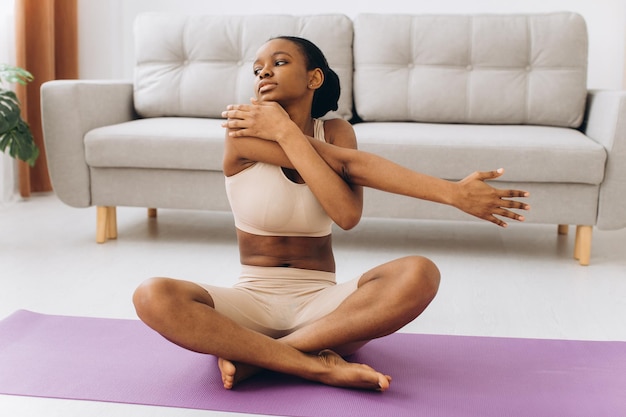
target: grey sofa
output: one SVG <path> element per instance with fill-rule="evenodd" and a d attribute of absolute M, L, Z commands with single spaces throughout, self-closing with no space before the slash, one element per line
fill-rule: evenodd
<path fill-rule="evenodd" d="M 224 133 L 220 114 L 228 103 L 247 102 L 252 95 L 252 59 L 257 48 L 272 36 L 283 34 L 304 36 L 319 45 L 342 80 L 342 92 L 339 109 L 326 117 L 342 117 L 353 122 L 361 150 L 372 152 L 419 171 L 450 180 L 459 180 L 474 171 L 505 167 L 506 173 L 495 186 L 529 190 L 532 210 L 525 214 L 527 222 L 556 224 L 563 234 L 569 225 L 576 225 L 575 256 L 583 266 L 590 263 L 592 228 L 615 229 L 626 227 L 626 91 L 587 91 L 587 34 L 584 20 L 577 14 L 564 12 L 532 15 L 403 15 L 363 14 L 351 19 L 343 15 L 317 15 L 193 16 L 150 13 L 140 15 L 135 22 L 135 75 L 133 81 L 101 81 L 71 80 L 46 82 L 42 88 L 43 127 L 51 177 L 56 194 L 64 202 L 73 207 L 98 206 L 96 241 L 117 237 L 115 206 L 147 207 L 153 216 L 156 208 L 228 210 L 221 163 Z M 451 208 L 367 189 L 363 216 L 443 220 L 468 220 L 472 217 Z"/>

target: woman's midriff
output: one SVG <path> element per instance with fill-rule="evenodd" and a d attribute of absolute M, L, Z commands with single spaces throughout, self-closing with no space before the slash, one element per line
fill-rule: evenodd
<path fill-rule="evenodd" d="M 263 236 L 251 234 L 237 229 L 237 233 L 241 263 L 245 265 L 271 267 L 287 267 L 335 272 L 335 263 L 332 248 L 331 235 L 320 237 Z"/>

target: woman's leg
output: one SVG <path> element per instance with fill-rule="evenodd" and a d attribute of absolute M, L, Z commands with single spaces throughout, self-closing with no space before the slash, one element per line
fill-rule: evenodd
<path fill-rule="evenodd" d="M 324 351 L 324 354 L 331 354 L 326 348 L 345 356 L 354 352 L 370 340 L 393 333 L 419 316 L 435 297 L 439 286 L 440 274 L 434 263 L 424 257 L 412 256 L 392 261 L 377 267 L 363 274 L 359 281 L 358 289 L 344 300 L 334 311 L 278 340 L 302 352 L 315 352 Z M 259 370 L 247 363 L 238 363 L 220 357 L 220 367 L 223 379 L 232 385 Z"/>
<path fill-rule="evenodd" d="M 205 289 L 194 283 L 164 278 L 155 278 L 145 282 L 135 292 L 133 299 L 138 315 L 146 324 L 174 343 L 192 351 L 210 354 L 236 362 L 250 364 L 261 368 L 294 375 L 330 385 L 381 390 L 388 389 L 390 379 L 365 365 L 347 363 L 335 355 L 326 353 L 317 356 L 306 354 L 291 346 L 241 326 L 213 309 L 214 304 L 210 295 Z M 233 381 L 226 380 L 224 385 L 229 389 Z"/>
<path fill-rule="evenodd" d="M 306 326 L 301 328 L 280 340 L 303 352 L 316 352 L 322 349 L 332 349 L 344 354 L 351 353 L 370 340 L 390 334 L 398 330 L 421 314 L 435 297 L 439 287 L 440 275 L 438 268 L 427 258 L 416 256 L 409 256 L 380 265 L 365 273 L 360 279 L 358 289 L 342 302 L 333 312 Z"/>

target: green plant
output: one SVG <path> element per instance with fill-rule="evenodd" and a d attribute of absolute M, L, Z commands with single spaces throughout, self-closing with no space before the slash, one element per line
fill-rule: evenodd
<path fill-rule="evenodd" d="M 33 80 L 32 74 L 22 68 L 0 64 L 0 151 L 4 152 L 8 149 L 8 154 L 12 157 L 22 160 L 33 166 L 39 155 L 39 150 L 35 143 L 28 124 L 22 119 L 20 109 L 20 104 L 15 93 L 7 87 L 7 84 L 17 83 L 24 85 Z"/>

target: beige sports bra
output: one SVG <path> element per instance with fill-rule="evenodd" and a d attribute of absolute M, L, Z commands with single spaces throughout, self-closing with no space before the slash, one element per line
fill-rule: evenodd
<path fill-rule="evenodd" d="M 298 184 L 287 178 L 281 167 L 260 162 L 256 162 L 251 166 L 236 174 L 225 178 L 226 191 L 234 217 L 236 227 L 241 230 L 253 234 L 267 236 L 298 236 L 317 237 L 330 235 L 332 226 L 332 221 L 309 188 L 306 184 Z M 319 119 L 314 119 L 314 137 L 318 140 L 325 141 L 323 121 Z"/>

